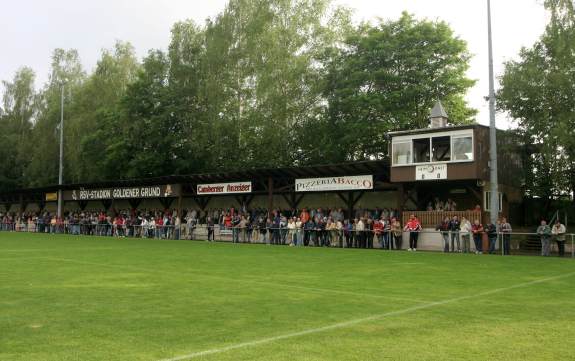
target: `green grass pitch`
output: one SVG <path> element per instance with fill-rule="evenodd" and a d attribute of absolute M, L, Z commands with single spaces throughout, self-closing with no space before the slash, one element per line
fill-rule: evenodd
<path fill-rule="evenodd" d="M 0 233 L 0 360 L 224 360 L 538 360 L 575 360 L 575 260 L 554 258 L 482 256 L 456 254 L 392 252 L 371 250 L 302 248 L 196 242 Z"/>

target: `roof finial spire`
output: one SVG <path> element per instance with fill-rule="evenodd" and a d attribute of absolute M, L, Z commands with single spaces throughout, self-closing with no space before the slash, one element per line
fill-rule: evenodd
<path fill-rule="evenodd" d="M 437 128 L 446 127 L 449 118 L 440 100 L 438 99 L 435 104 L 430 113 L 430 128 Z"/>

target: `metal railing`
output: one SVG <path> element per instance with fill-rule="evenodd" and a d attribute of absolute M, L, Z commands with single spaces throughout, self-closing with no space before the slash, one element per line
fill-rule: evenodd
<path fill-rule="evenodd" d="M 105 223 L 78 224 L 17 223 L 0 223 L 0 231 L 54 234 L 85 235 L 109 237 L 123 237 L 184 240 L 203 240 L 217 242 L 243 243 L 313 247 L 361 248 L 391 250 L 397 250 L 417 248 L 417 244 L 425 243 L 428 249 L 457 253 L 481 252 L 505 255 L 532 254 L 539 253 L 543 255 L 557 254 L 569 247 L 570 258 L 575 258 L 575 234 L 564 234 L 565 242 L 559 243 L 556 236 L 542 236 L 536 233 L 517 232 L 489 234 L 482 232 L 475 235 L 466 232 L 438 231 L 425 230 L 414 232 L 402 230 L 373 230 L 306 228 L 268 227 L 226 227 L 222 225 L 209 226 L 204 224 L 192 226 L 185 224 L 179 226 L 169 225 L 139 225 L 127 224 L 121 225 Z"/>

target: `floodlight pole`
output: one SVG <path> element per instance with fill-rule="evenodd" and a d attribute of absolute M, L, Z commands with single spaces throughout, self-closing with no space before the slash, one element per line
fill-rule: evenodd
<path fill-rule="evenodd" d="M 490 194 L 490 221 L 492 224 L 496 224 L 499 214 L 499 203 L 498 180 L 497 149 L 497 141 L 495 115 L 495 100 L 494 81 L 493 58 L 492 33 L 491 18 L 491 1 L 487 0 L 488 20 L 488 39 L 489 61 L 489 103 L 490 125 Z"/>
<path fill-rule="evenodd" d="M 63 129 L 64 131 L 64 85 L 62 82 L 61 87 L 61 107 L 60 132 L 59 155 L 59 164 L 58 197 L 57 216 L 60 220 L 62 216 L 62 210 L 63 196 L 62 192 L 63 178 L 63 168 L 64 134 Z"/>

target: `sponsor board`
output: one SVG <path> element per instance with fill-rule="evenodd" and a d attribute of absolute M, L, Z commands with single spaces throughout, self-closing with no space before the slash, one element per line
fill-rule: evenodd
<path fill-rule="evenodd" d="M 321 178 L 295 179 L 295 192 L 335 191 L 342 190 L 368 190 L 373 189 L 373 175 L 360 175 L 358 176 L 341 176 Z"/>
<path fill-rule="evenodd" d="M 236 182 L 234 183 L 225 183 L 203 184 L 197 184 L 197 194 L 200 195 L 227 194 L 246 193 L 252 193 L 252 182 Z"/>
<path fill-rule="evenodd" d="M 95 200 L 116 199 L 158 198 L 162 198 L 175 197 L 179 196 L 180 192 L 179 186 L 167 184 L 169 185 L 130 187 L 91 189 L 86 189 L 82 188 L 63 192 L 63 199 L 67 201 Z"/>
<path fill-rule="evenodd" d="M 57 201 L 58 199 L 58 193 L 56 192 L 45 193 L 45 201 Z"/>

